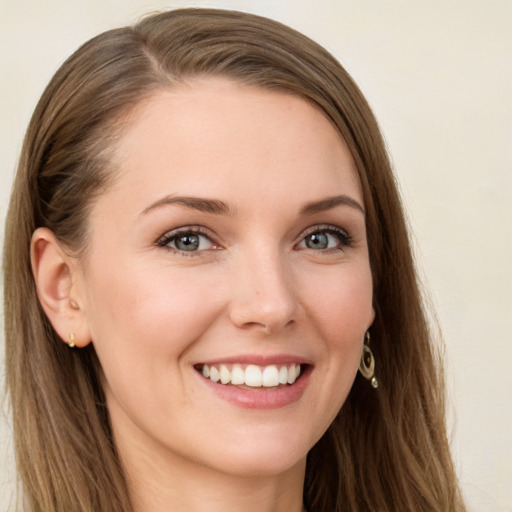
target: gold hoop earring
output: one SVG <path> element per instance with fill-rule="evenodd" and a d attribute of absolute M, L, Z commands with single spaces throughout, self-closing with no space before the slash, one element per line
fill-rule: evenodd
<path fill-rule="evenodd" d="M 69 346 L 68 347 L 72 348 L 76 347 L 76 338 L 74 333 L 72 331 L 69 335 L 68 341 L 65 343 Z"/>
<path fill-rule="evenodd" d="M 364 378 L 370 381 L 373 388 L 378 388 L 379 384 L 375 376 L 375 359 L 371 350 L 369 347 L 370 337 L 369 331 L 367 331 L 365 337 L 365 343 L 363 344 L 363 348 L 359 367 L 359 371 Z"/>

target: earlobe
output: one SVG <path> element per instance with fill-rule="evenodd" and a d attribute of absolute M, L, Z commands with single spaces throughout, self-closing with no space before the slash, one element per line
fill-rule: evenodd
<path fill-rule="evenodd" d="M 66 253 L 51 230 L 47 228 L 38 228 L 32 236 L 31 249 L 31 263 L 38 297 L 42 307 L 55 330 L 64 341 L 68 342 L 72 333 L 74 337 L 74 343 L 80 347 L 85 346 L 90 340 L 86 320 L 80 298 L 74 285 L 76 278 L 75 274 L 76 260 Z"/>
<path fill-rule="evenodd" d="M 376 313 L 375 312 L 375 308 L 376 307 L 372 306 L 371 313 L 371 319 L 369 324 L 367 330 L 372 326 L 375 320 Z"/>

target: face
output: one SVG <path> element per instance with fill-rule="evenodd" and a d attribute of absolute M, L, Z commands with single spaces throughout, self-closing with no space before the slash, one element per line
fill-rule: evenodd
<path fill-rule="evenodd" d="M 364 335 L 373 320 L 371 271 L 369 265 L 362 194 L 350 152 L 325 115 L 302 99 L 282 92 L 270 92 L 218 79 L 204 79 L 170 91 L 161 91 L 138 107 L 117 147 L 113 165 L 119 170 L 115 183 L 94 203 L 90 218 L 91 239 L 85 269 L 76 283 L 82 290 L 82 304 L 88 329 L 103 370 L 103 382 L 116 440 L 125 459 L 144 453 L 146 458 L 186 463 L 232 474 L 275 474 L 303 464 L 308 451 L 330 425 L 349 392 L 358 367 Z"/>

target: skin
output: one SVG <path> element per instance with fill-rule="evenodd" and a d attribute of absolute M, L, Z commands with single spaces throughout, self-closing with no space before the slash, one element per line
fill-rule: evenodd
<path fill-rule="evenodd" d="M 114 154 L 114 167 L 119 170 L 115 183 L 94 203 L 89 221 L 91 235 L 86 262 L 77 261 L 64 252 L 49 230 L 39 229 L 33 239 L 32 259 L 41 304 L 64 341 L 73 330 L 79 347 L 93 342 L 103 368 L 103 382 L 114 432 L 138 511 L 300 511 L 306 455 L 340 410 L 356 375 L 365 333 L 373 321 L 372 288 L 361 189 L 349 150 L 324 113 L 297 96 L 245 86 L 225 80 L 208 78 L 158 93 L 136 108 Z M 271 358 L 285 354 L 308 361 L 309 379 L 301 398 L 284 406 L 270 409 L 240 407 L 218 396 L 193 366 L 211 360 L 260 356 Z M 166 235 L 181 227 L 193 231 L 199 226 L 202 232 L 199 250 L 183 252 Z M 217 200 L 227 204 L 228 212 L 199 211 L 196 206 L 168 200 L 180 196 Z M 304 210 L 304 206 L 334 196 L 350 198 L 339 203 Z M 312 231 L 328 242 L 327 248 L 310 247 Z"/>

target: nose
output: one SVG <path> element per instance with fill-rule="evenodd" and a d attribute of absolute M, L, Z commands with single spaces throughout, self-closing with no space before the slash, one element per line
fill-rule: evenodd
<path fill-rule="evenodd" d="M 231 289 L 232 295 L 229 314 L 233 324 L 240 328 L 258 330 L 267 335 L 272 335 L 296 321 L 299 303 L 294 286 L 292 275 L 285 258 L 280 256 L 277 250 L 272 254 L 264 254 L 260 251 L 251 255 L 241 256 L 236 271 L 232 274 L 233 280 Z"/>

